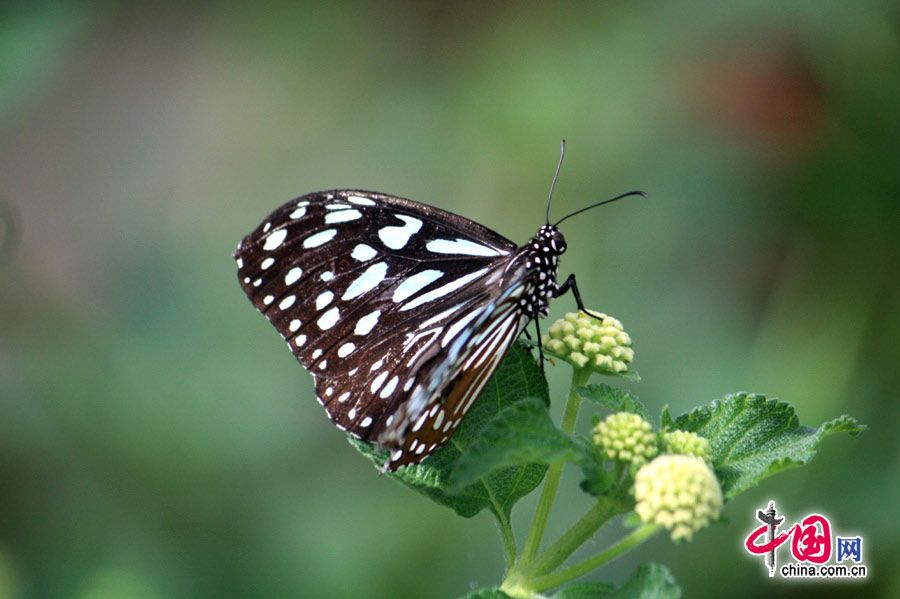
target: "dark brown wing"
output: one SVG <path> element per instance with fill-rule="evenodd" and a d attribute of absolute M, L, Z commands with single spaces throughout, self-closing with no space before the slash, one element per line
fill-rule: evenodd
<path fill-rule="evenodd" d="M 506 270 L 516 250 L 515 244 L 496 233 L 462 217 L 420 203 L 381 194 L 358 191 L 330 191 L 306 195 L 281 206 L 241 242 L 235 254 L 241 286 L 251 300 L 285 338 L 296 358 L 315 376 L 317 397 L 337 426 L 360 437 L 392 447 L 388 440 L 401 422 L 416 411 L 401 408 L 421 386 L 422 376 L 437 377 L 435 366 L 461 335 L 469 337 L 471 328 L 503 292 Z M 434 395 L 445 390 L 445 385 L 429 392 Z M 488 360 L 476 368 L 487 368 Z"/>

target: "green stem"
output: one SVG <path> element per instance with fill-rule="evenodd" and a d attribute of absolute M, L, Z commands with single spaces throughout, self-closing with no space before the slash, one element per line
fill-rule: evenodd
<path fill-rule="evenodd" d="M 552 571 L 560 565 L 582 545 L 593 536 L 596 531 L 611 518 L 630 509 L 630 502 L 622 495 L 600 496 L 593 507 L 576 522 L 562 535 L 523 570 L 523 574 L 528 578 L 540 577 Z"/>
<path fill-rule="evenodd" d="M 508 518 L 496 516 L 496 518 L 503 542 L 505 554 L 507 569 L 511 569 L 515 565 L 517 550 L 517 546 L 513 529 Z"/>
<path fill-rule="evenodd" d="M 529 587 L 538 592 L 557 587 L 570 581 L 576 579 L 616 558 L 644 542 L 659 530 L 660 526 L 656 524 L 645 524 L 604 551 L 575 565 L 563 570 L 535 578 L 530 581 Z"/>
<path fill-rule="evenodd" d="M 537 555 L 546 527 L 547 522 L 558 488 L 563 468 L 565 463 L 561 461 L 552 464 L 549 468 L 532 524 L 525 542 L 520 563 L 527 563 Z M 590 377 L 591 373 L 589 369 L 574 369 L 568 398 L 563 417 L 561 427 L 564 432 L 571 434 L 575 427 L 581 402 L 577 389 L 585 385 Z"/>

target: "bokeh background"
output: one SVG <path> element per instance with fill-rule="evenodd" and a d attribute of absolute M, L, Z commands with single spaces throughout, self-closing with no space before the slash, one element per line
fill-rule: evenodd
<path fill-rule="evenodd" d="M 889 2 L 382 3 L 210 3 L 4 2 L 0 13 L 0 597 L 448 597 L 501 580 L 502 551 L 489 514 L 465 520 L 378 475 L 328 422 L 312 395 L 312 382 L 239 289 L 229 252 L 277 204 L 309 191 L 341 186 L 378 190 L 428 202 L 470 217 L 522 242 L 539 226 L 561 136 L 570 143 L 553 210 L 557 215 L 634 188 L 650 191 L 650 200 L 621 202 L 567 222 L 563 272 L 576 271 L 588 305 L 618 316 L 633 336 L 643 382 L 629 386 L 657 412 L 666 403 L 677 413 L 737 389 L 764 392 L 794 402 L 805 424 L 816 424 L 846 411 L 872 426 L 863 436 L 831 438 L 810 467 L 777 476 L 730 504 L 725 521 L 679 547 L 659 538 L 593 576 L 621 582 L 641 560 L 667 563 L 690 596 L 900 596 L 900 465 L 897 439 L 900 321 L 900 45 L 897 4 Z M 861 533 L 871 576 L 866 585 L 773 584 L 740 547 L 757 507 L 772 498 L 791 519 L 821 508 L 841 531 Z M 557 533 L 589 505 L 570 470 L 549 533 Z M 521 538 L 536 500 L 531 496 L 513 513 Z M 557 401 L 565 393 L 566 367 L 550 372 Z M 574 307 L 568 296 L 553 306 L 553 318 Z M 615 525 L 585 551 L 618 533 Z"/>

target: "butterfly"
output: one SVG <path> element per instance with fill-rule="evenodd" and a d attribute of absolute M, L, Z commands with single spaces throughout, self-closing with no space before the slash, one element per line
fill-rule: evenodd
<path fill-rule="evenodd" d="M 574 274 L 557 284 L 558 259 L 566 250 L 566 240 L 557 225 L 580 212 L 639 192 L 632 192 L 583 208 L 550 225 L 548 197 L 546 224 L 522 247 L 482 225 L 433 206 L 385 194 L 358 190 L 331 190 L 307 194 L 282 205 L 241 241 L 234 254 L 241 286 L 256 309 L 265 315 L 287 342 L 296 359 L 314 376 L 317 399 L 337 428 L 390 451 L 386 470 L 420 462 L 448 441 L 515 340 L 533 319 L 540 349 L 539 317 L 547 316 L 549 301 L 571 290 L 580 309 L 585 309 Z M 565 147 L 564 142 L 549 196 L 558 178 Z"/>

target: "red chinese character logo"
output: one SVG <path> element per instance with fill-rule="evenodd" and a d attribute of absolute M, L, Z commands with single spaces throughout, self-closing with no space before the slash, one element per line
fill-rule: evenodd
<path fill-rule="evenodd" d="M 793 527 L 792 554 L 797 561 L 807 561 L 818 564 L 822 564 L 828 562 L 831 556 L 832 550 L 831 527 L 827 518 L 818 514 L 811 514 Z"/>
<path fill-rule="evenodd" d="M 774 502 L 770 502 L 767 509 L 758 510 L 757 517 L 763 524 L 752 531 L 745 539 L 745 548 L 751 555 L 765 555 L 765 560 L 770 576 L 774 576 L 776 569 L 776 550 L 790 538 L 792 539 L 791 548 L 794 559 L 800 562 L 809 562 L 817 564 L 824 564 L 830 560 L 832 552 L 832 542 L 830 522 L 826 517 L 815 513 L 809 515 L 783 532 L 778 532 L 778 529 L 784 521 L 784 517 L 779 517 L 775 509 Z"/>
<path fill-rule="evenodd" d="M 794 530 L 793 528 L 779 534 L 772 541 L 767 541 L 757 544 L 758 538 L 766 534 L 769 528 L 769 525 L 762 525 L 750 533 L 745 541 L 745 547 L 750 554 L 759 555 L 767 553 L 777 548 L 787 540 L 789 536 Z"/>

